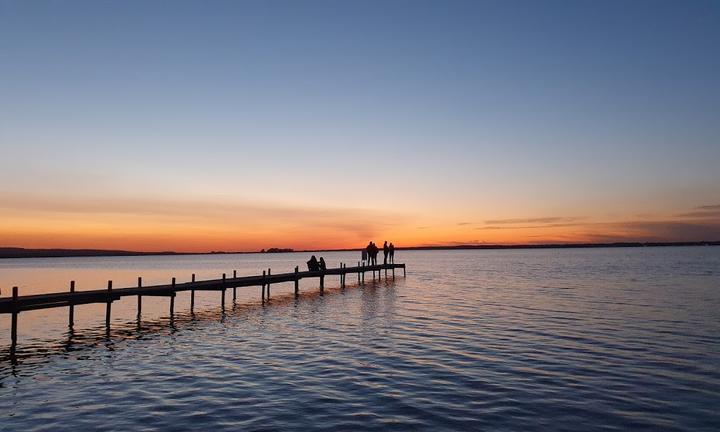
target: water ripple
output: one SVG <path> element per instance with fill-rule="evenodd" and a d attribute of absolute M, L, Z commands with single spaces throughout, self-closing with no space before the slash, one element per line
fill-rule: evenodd
<path fill-rule="evenodd" d="M 720 262 L 720 248 L 660 248 L 639 250 L 407 252 L 408 277 L 377 281 L 341 289 L 330 282 L 323 297 L 310 285 L 303 285 L 300 299 L 293 298 L 291 286 L 273 287 L 273 299 L 263 306 L 252 291 L 227 310 L 219 310 L 216 296 L 199 296 L 197 313 L 184 312 L 187 298 L 178 297 L 179 312 L 170 320 L 166 315 L 166 302 L 151 299 L 143 306 L 149 316 L 136 323 L 131 302 L 120 304 L 110 335 L 105 334 L 98 311 L 78 312 L 86 326 L 70 333 L 63 330 L 64 312 L 20 316 L 27 329 L 22 335 L 17 365 L 9 363 L 7 348 L 0 348 L 0 430 L 291 430 L 621 430 L 720 430 L 720 280 L 715 270 Z M 140 263 L 147 269 L 157 259 L 156 279 L 164 279 L 175 269 L 169 258 L 120 258 L 111 265 L 88 264 L 95 272 L 107 272 Z M 206 265 L 208 274 L 233 264 L 221 260 L 247 259 L 244 269 L 257 265 L 256 258 L 218 256 L 194 262 L 180 258 L 182 268 Z M 299 256 L 288 255 L 275 263 L 292 268 Z M 338 254 L 329 258 L 351 262 L 350 255 Z M 52 272 L 52 266 L 44 262 L 42 272 Z"/>

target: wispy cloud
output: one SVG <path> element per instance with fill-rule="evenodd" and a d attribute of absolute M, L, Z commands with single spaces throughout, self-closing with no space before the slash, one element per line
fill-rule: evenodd
<path fill-rule="evenodd" d="M 678 217 L 684 218 L 688 218 L 715 219 L 715 218 L 720 219 L 720 210 L 709 210 L 705 211 L 696 211 L 678 214 Z"/>
<path fill-rule="evenodd" d="M 678 217 L 685 218 L 717 219 L 720 220 L 720 205 L 705 205 L 696 207 L 694 211 L 679 214 Z"/>
<path fill-rule="evenodd" d="M 623 242 L 627 241 L 642 242 L 687 241 L 712 241 L 720 239 L 720 205 L 701 205 L 689 212 L 678 214 L 673 217 L 650 219 L 650 215 L 643 215 L 642 220 L 598 221 L 589 221 L 583 217 L 560 217 L 522 218 L 489 220 L 485 221 L 486 225 L 474 229 L 488 232 L 508 230 L 539 230 L 539 232 L 529 232 L 524 236 L 533 242 L 538 241 L 610 242 Z M 548 235 L 543 234 L 541 230 L 548 230 Z"/>
<path fill-rule="evenodd" d="M 632 221 L 625 222 L 597 224 L 588 232 L 583 233 L 590 241 L 645 241 L 649 242 L 658 241 L 715 241 L 720 239 L 720 222 L 661 221 Z"/>
<path fill-rule="evenodd" d="M 697 209 L 704 210 L 720 210 L 720 204 L 715 204 L 713 205 L 708 205 L 698 206 Z"/>
<path fill-rule="evenodd" d="M 540 229 L 555 228 L 577 226 L 587 225 L 583 223 L 548 223 L 550 224 L 534 225 L 518 225 L 502 226 L 492 225 L 474 228 L 477 230 L 509 230 L 532 229 Z"/>
<path fill-rule="evenodd" d="M 302 206 L 278 203 L 231 200 L 202 200 L 162 198 L 155 199 L 128 197 L 110 199 L 99 197 L 55 196 L 36 197 L 0 194 L 0 209 L 4 215 L 0 219 L 7 227 L 0 227 L 0 237 L 34 221 L 32 232 L 44 233 L 65 228 L 81 232 L 91 225 L 101 224 L 106 227 L 103 232 L 120 232 L 129 233 L 146 232 L 149 227 L 156 227 L 146 236 L 155 238 L 172 231 L 177 237 L 196 236 L 201 232 L 216 233 L 227 233 L 228 238 L 251 238 L 263 232 L 265 236 L 282 238 L 288 243 L 312 238 L 329 243 L 336 240 L 340 234 L 351 242 L 374 237 L 382 231 L 388 231 L 407 222 L 408 218 L 401 213 L 370 209 L 339 207 L 322 207 Z M 44 220 L 53 221 L 49 224 L 42 224 Z"/>
<path fill-rule="evenodd" d="M 581 217 L 541 217 L 539 218 L 520 218 L 506 219 L 486 220 L 484 224 L 491 225 L 518 224 L 545 224 L 567 222 L 572 222 L 583 219 L 585 218 Z"/>
<path fill-rule="evenodd" d="M 12 210 L 26 213 L 53 214 L 107 214 L 158 217 L 172 216 L 177 217 L 187 217 L 195 219 L 236 218 L 256 218 L 260 220 L 268 219 L 273 220 L 282 219 L 290 221 L 298 219 L 321 221 L 338 221 L 371 220 L 376 225 L 398 220 L 395 213 L 358 208 L 301 206 L 267 202 L 234 200 L 191 200 L 155 198 L 151 199 L 145 198 L 125 197 L 112 199 L 93 197 L 35 197 L 0 194 L 0 209 Z"/>

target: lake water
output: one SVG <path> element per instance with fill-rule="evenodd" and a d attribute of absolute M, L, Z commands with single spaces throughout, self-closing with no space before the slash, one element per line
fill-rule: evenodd
<path fill-rule="evenodd" d="M 195 314 L 189 314 L 189 293 L 178 294 L 173 320 L 168 317 L 168 298 L 144 298 L 142 320 L 136 320 L 136 298 L 114 302 L 111 337 L 104 333 L 104 305 L 77 306 L 74 331 L 67 330 L 67 308 L 20 313 L 17 364 L 9 359 L 9 315 L 0 315 L 0 430 L 345 430 L 720 430 L 720 247 L 676 247 L 487 251 L 398 251 L 396 261 L 407 263 L 407 275 L 373 282 L 369 274 L 363 287 L 349 274 L 347 288 L 340 290 L 337 277 L 327 277 L 325 295 L 318 295 L 317 280 L 301 281 L 301 297 L 294 299 L 292 283 L 273 286 L 271 302 L 262 305 L 259 288 L 239 288 L 237 303 L 228 295 L 225 311 L 221 311 L 219 293 L 198 293 Z M 17 284 L 22 294 L 67 290 L 69 280 L 75 279 L 78 290 L 101 288 L 112 278 L 115 287 L 133 286 L 141 275 L 145 284 L 187 280 L 194 271 L 199 279 L 219 277 L 221 273 L 257 274 L 270 266 L 274 273 L 289 271 L 307 259 L 307 254 L 234 255 L 0 260 L 0 286 L 4 297 Z M 358 262 L 358 253 L 324 253 L 329 265 Z"/>

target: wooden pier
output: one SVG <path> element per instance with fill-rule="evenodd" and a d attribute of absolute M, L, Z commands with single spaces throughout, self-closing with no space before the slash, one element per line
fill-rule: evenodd
<path fill-rule="evenodd" d="M 12 314 L 11 323 L 11 352 L 14 352 L 17 344 L 18 313 L 25 311 L 62 307 L 69 307 L 69 318 L 68 323 L 71 328 L 74 324 L 74 306 L 83 304 L 106 303 L 105 325 L 108 332 L 110 330 L 112 303 L 122 297 L 137 296 L 137 312 L 140 319 L 142 310 L 142 297 L 151 296 L 169 297 L 170 316 L 174 315 L 174 298 L 177 292 L 191 291 L 191 313 L 194 307 L 195 291 L 219 291 L 221 295 L 221 307 L 225 307 L 226 290 L 233 289 L 233 300 L 236 300 L 236 289 L 242 287 L 261 286 L 261 298 L 263 302 L 270 299 L 270 285 L 285 282 L 294 282 L 294 295 L 299 296 L 299 280 L 309 278 L 318 278 L 320 294 L 324 292 L 324 280 L 326 276 L 339 276 L 340 286 L 344 288 L 347 274 L 357 274 L 357 284 L 364 284 L 365 273 L 372 272 L 374 279 L 376 271 L 379 277 L 383 270 L 387 279 L 389 269 L 394 277 L 395 269 L 402 269 L 405 277 L 405 264 L 363 265 L 359 264 L 352 267 L 342 264 L 337 268 L 330 268 L 323 271 L 300 271 L 296 266 L 294 272 L 286 273 L 272 274 L 270 269 L 257 276 L 247 276 L 237 277 L 237 272 L 233 270 L 233 276 L 229 278 L 224 273 L 220 279 L 196 281 L 194 273 L 190 282 L 178 283 L 173 277 L 170 284 L 143 286 L 142 278 L 138 278 L 137 286 L 121 288 L 114 288 L 112 281 L 108 281 L 106 289 L 83 291 L 75 291 L 75 281 L 70 282 L 69 291 L 35 295 L 19 296 L 18 287 L 12 287 L 12 297 L 0 298 L 0 314 Z"/>

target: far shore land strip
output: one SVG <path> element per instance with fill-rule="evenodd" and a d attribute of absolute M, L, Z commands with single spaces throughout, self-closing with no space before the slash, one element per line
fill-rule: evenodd
<path fill-rule="evenodd" d="M 37 249 L 14 247 L 0 247 L 0 259 L 23 258 L 85 257 L 153 256 L 174 255 L 210 255 L 233 254 L 273 253 L 343 252 L 357 251 L 357 248 L 326 249 L 312 249 L 296 250 L 289 248 L 271 248 L 258 251 L 220 251 L 198 252 L 156 251 L 147 252 L 143 251 L 109 250 L 99 249 Z M 720 246 L 720 240 L 712 241 L 684 242 L 625 242 L 603 243 L 572 243 L 528 244 L 471 244 L 449 245 L 430 245 L 406 247 L 397 246 L 396 250 L 477 250 L 531 249 L 603 248 L 624 247 L 655 247 L 700 246 Z"/>

